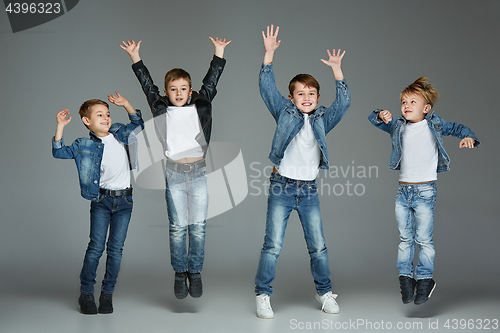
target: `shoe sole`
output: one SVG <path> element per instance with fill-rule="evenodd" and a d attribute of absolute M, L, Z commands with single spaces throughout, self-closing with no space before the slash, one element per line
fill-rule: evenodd
<path fill-rule="evenodd" d="M 257 314 L 257 317 L 261 319 L 273 319 L 274 317 L 274 313 L 272 316 L 268 316 L 260 315 Z"/>

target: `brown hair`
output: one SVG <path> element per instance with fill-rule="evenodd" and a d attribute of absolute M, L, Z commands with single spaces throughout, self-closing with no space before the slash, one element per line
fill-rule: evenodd
<path fill-rule="evenodd" d="M 307 87 L 311 87 L 316 89 L 319 96 L 320 87 L 318 81 L 312 76 L 308 74 L 298 74 L 290 81 L 289 86 L 289 92 L 292 97 L 295 89 L 295 86 L 297 82 L 301 82 L 303 84 Z"/>
<path fill-rule="evenodd" d="M 92 99 L 84 102 L 81 106 L 79 110 L 79 114 L 81 118 L 86 117 L 90 117 L 91 111 L 90 109 L 95 105 L 103 105 L 107 107 L 109 110 L 109 104 L 104 101 L 97 99 Z M 84 124 L 87 128 L 88 128 L 88 126 Z"/>
<path fill-rule="evenodd" d="M 428 78 L 424 77 L 420 77 L 411 84 L 406 87 L 400 94 L 400 101 L 402 101 L 403 97 L 412 94 L 417 94 L 421 96 L 425 100 L 426 104 L 430 104 L 432 109 L 439 96 L 439 94 L 432 84 L 428 83 Z"/>
<path fill-rule="evenodd" d="M 165 76 L 165 80 L 164 85 L 166 90 L 167 89 L 168 83 L 173 80 L 181 79 L 181 78 L 185 79 L 188 83 L 189 84 L 189 88 L 191 88 L 191 78 L 189 74 L 189 73 L 182 69 L 178 68 L 175 68 L 168 71 Z"/>

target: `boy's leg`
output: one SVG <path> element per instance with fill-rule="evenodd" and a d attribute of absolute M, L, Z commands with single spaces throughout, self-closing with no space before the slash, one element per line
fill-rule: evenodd
<path fill-rule="evenodd" d="M 417 280 L 428 279 L 433 278 L 435 251 L 433 241 L 433 225 L 435 205 L 437 190 L 434 182 L 420 185 L 417 186 L 416 194 L 416 200 L 414 201 L 414 205 L 416 225 L 416 233 L 415 240 L 419 247 L 418 260 L 415 276 Z"/>
<path fill-rule="evenodd" d="M 206 167 L 202 167 L 189 175 L 191 178 L 187 185 L 188 207 L 188 231 L 189 235 L 188 258 L 188 267 L 189 273 L 199 273 L 202 271 L 205 253 L 205 244 L 206 222 L 209 201 L 207 183 Z"/>
<path fill-rule="evenodd" d="M 113 203 L 110 225 L 109 226 L 109 235 L 107 245 L 107 249 L 106 272 L 102 284 L 102 292 L 108 294 L 113 294 L 121 263 L 123 248 L 127 233 L 133 206 L 132 195 L 124 197 L 112 197 Z"/>
<path fill-rule="evenodd" d="M 270 183 L 266 221 L 266 226 L 264 244 L 261 253 L 258 269 L 255 280 L 255 294 L 264 294 L 271 296 L 273 289 L 270 284 L 275 279 L 275 270 L 277 259 L 282 248 L 287 223 L 291 212 L 295 206 L 296 197 L 292 187 L 288 189 L 285 181 L 279 181 L 281 177 L 273 173 L 270 179 Z"/>
<path fill-rule="evenodd" d="M 300 191 L 298 201 L 297 209 L 304 233 L 305 239 L 310 257 L 310 267 L 314 280 L 318 295 L 321 296 L 332 290 L 331 280 L 329 279 L 330 273 L 327 248 L 325 244 L 318 194 L 315 182 L 308 182 L 303 184 L 299 187 Z"/>
<path fill-rule="evenodd" d="M 395 213 L 399 231 L 400 233 L 400 243 L 398 247 L 397 265 L 399 272 L 399 276 L 404 276 L 409 278 L 413 278 L 414 269 L 413 260 L 415 252 L 415 222 L 413 210 L 411 206 L 412 194 L 412 185 L 402 185 L 400 184 L 398 189 L 395 206 Z"/>
<path fill-rule="evenodd" d="M 106 240 L 111 214 L 112 202 L 109 197 L 102 197 L 99 202 L 91 202 L 90 217 L 90 238 L 84 259 L 83 265 L 80 276 L 81 284 L 81 293 L 87 295 L 93 295 L 97 268 L 99 263 L 99 260 L 105 248 Z"/>
<path fill-rule="evenodd" d="M 166 192 L 165 197 L 167 205 L 167 210 L 169 222 L 170 253 L 171 257 L 171 265 L 176 273 L 185 273 L 188 271 L 187 252 L 187 232 L 188 226 L 187 203 L 187 197 L 186 188 L 184 180 L 184 175 L 171 170 L 167 169 L 166 176 Z"/>

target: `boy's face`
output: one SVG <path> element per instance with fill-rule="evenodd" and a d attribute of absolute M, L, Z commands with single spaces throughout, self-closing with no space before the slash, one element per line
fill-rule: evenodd
<path fill-rule="evenodd" d="M 422 121 L 427 113 L 431 110 L 431 105 L 426 103 L 423 97 L 418 94 L 413 93 L 411 94 L 404 95 L 401 101 L 401 111 L 404 117 L 410 122 L 414 123 Z"/>
<path fill-rule="evenodd" d="M 188 81 L 183 78 L 178 78 L 180 79 L 172 80 L 167 84 L 167 89 L 165 89 L 165 93 L 169 99 L 171 103 L 175 106 L 182 106 L 186 104 L 188 100 L 192 93 L 192 89 L 189 85 Z"/>
<path fill-rule="evenodd" d="M 112 119 L 111 119 L 109 110 L 105 105 L 95 104 L 90 109 L 91 112 L 89 117 L 83 117 L 82 121 L 89 129 L 91 131 L 98 137 L 103 137 L 109 135 L 109 129 L 112 123 Z"/>
<path fill-rule="evenodd" d="M 305 113 L 309 113 L 315 110 L 317 106 L 320 97 L 318 93 L 317 94 L 317 89 L 312 87 L 306 86 L 301 82 L 296 82 L 294 90 L 293 95 L 289 95 L 288 97 L 296 106 L 300 110 Z"/>

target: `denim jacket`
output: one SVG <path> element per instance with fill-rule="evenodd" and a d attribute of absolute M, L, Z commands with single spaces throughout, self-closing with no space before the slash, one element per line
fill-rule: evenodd
<path fill-rule="evenodd" d="M 475 142 L 474 147 L 479 147 L 480 143 L 478 139 L 471 129 L 461 124 L 446 121 L 432 111 L 432 112 L 425 116 L 427 123 L 432 134 L 436 141 L 438 149 L 438 158 L 437 173 L 449 171 L 450 158 L 445 151 L 442 136 L 454 136 L 462 139 L 468 137 L 474 138 Z M 370 114 L 368 118 L 373 125 L 390 134 L 392 142 L 392 148 L 390 164 L 389 168 L 393 170 L 400 170 L 401 154 L 401 127 L 408 122 L 403 115 L 396 119 L 393 118 L 392 121 L 386 124 L 377 117 L 381 109 L 377 109 Z"/>
<path fill-rule="evenodd" d="M 101 139 L 97 137 L 93 132 L 89 133 L 90 138 L 82 138 L 76 139 L 70 147 L 65 145 L 63 139 L 56 142 L 52 138 L 52 153 L 53 157 L 61 159 L 74 159 L 77 167 L 81 192 L 81 196 L 88 200 L 97 201 L 99 197 L 99 191 L 101 164 L 104 149 L 104 145 Z M 137 142 L 134 133 L 144 128 L 144 123 L 140 111 L 136 110 L 137 114 L 129 114 L 130 123 L 126 125 L 119 123 L 113 123 L 110 128 L 109 131 L 117 140 L 124 144 L 129 158 L 130 169 L 138 169 L 137 156 Z"/>
<path fill-rule="evenodd" d="M 260 72 L 259 79 L 260 93 L 264 102 L 277 123 L 269 158 L 274 165 L 279 166 L 284 155 L 286 149 L 292 140 L 299 132 L 302 128 L 304 123 L 304 115 L 295 105 L 291 100 L 281 95 L 276 87 L 272 64 L 269 65 L 263 64 Z M 329 108 L 322 106 L 318 107 L 311 115 L 309 119 L 315 138 L 321 151 L 320 169 L 329 169 L 329 164 L 328 153 L 326 143 L 326 135 L 340 122 L 350 105 L 350 95 L 348 87 L 344 79 L 342 80 L 336 80 L 336 99 Z"/>

